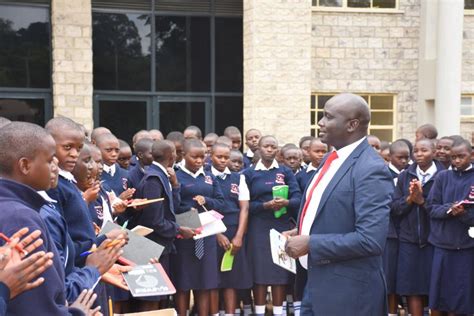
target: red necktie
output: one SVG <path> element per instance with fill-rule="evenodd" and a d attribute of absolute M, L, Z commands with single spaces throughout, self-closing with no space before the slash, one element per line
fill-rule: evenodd
<path fill-rule="evenodd" d="M 316 180 L 311 188 L 310 188 L 308 196 L 303 207 L 300 219 L 299 228 L 299 233 L 301 234 L 304 217 L 305 217 L 307 209 L 309 205 L 314 191 L 317 186 L 322 178 L 329 168 L 332 162 L 333 161 L 338 158 L 337 152 L 333 150 L 330 154 L 323 165 L 319 174 Z"/>

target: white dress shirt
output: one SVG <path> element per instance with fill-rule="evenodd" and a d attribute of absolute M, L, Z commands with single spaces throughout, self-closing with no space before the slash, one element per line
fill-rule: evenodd
<path fill-rule="evenodd" d="M 338 156 L 338 159 L 333 160 L 331 164 L 313 192 L 311 199 L 306 210 L 306 213 L 303 219 L 300 235 L 309 235 L 323 194 L 329 184 L 334 176 L 346 159 L 350 156 L 357 146 L 359 146 L 366 137 L 365 137 L 336 151 Z M 308 254 L 299 258 L 301 264 L 306 270 L 308 265 Z M 313 176 L 312 181 L 308 184 L 308 188 L 311 188 L 318 177 L 320 170 Z M 307 190 L 306 195 L 307 200 L 309 196 L 310 190 Z"/>
<path fill-rule="evenodd" d="M 245 180 L 245 176 L 242 174 L 240 175 L 239 186 L 239 198 L 238 196 L 239 201 L 246 201 L 250 200 L 250 195 L 249 190 L 247 184 Z M 231 171 L 226 167 L 223 173 L 217 170 L 214 166 L 211 166 L 211 171 L 214 176 L 218 177 L 220 176 L 224 178 L 222 179 L 225 179 L 227 175 L 231 174 Z"/>
<path fill-rule="evenodd" d="M 70 182 L 77 183 L 72 173 L 68 171 L 62 170 L 64 169 L 59 168 L 59 175 L 61 176 Z"/>
<path fill-rule="evenodd" d="M 274 159 L 271 165 L 267 168 L 263 163 L 261 159 L 256 163 L 255 170 L 258 171 L 268 171 L 275 168 L 279 168 L 279 166 L 278 162 Z"/>
<path fill-rule="evenodd" d="M 109 166 L 105 164 L 103 166 L 103 171 L 108 173 L 109 174 L 113 177 L 116 171 L 116 165 L 114 164 L 110 166 Z"/>
<path fill-rule="evenodd" d="M 187 169 L 184 164 L 181 166 L 181 170 L 191 176 L 196 179 L 200 174 L 205 175 L 204 169 L 205 168 L 201 167 L 194 173 Z"/>
<path fill-rule="evenodd" d="M 425 172 L 421 170 L 421 169 L 418 165 L 416 169 L 417 176 L 420 182 L 422 182 L 423 185 L 427 183 L 433 176 L 437 171 L 437 168 L 435 163 L 433 161 L 431 165 Z M 423 177 L 425 178 L 423 181 Z"/>
<path fill-rule="evenodd" d="M 398 175 L 402 172 L 390 162 L 388 166 L 390 170 L 391 170 L 397 174 Z M 398 180 L 398 179 L 396 176 L 395 178 L 393 178 L 394 184 L 396 187 Z"/>
<path fill-rule="evenodd" d="M 308 173 L 312 171 L 317 170 L 318 168 L 313 166 L 313 164 L 309 164 L 305 170 L 307 174 Z"/>

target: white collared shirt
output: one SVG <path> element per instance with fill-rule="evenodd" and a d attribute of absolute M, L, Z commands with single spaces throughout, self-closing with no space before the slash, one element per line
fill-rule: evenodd
<path fill-rule="evenodd" d="M 398 175 L 402 172 L 390 162 L 388 166 L 390 170 L 391 170 L 397 174 Z M 394 185 L 396 186 L 398 182 L 398 177 L 394 177 L 396 178 L 393 178 Z"/>
<path fill-rule="evenodd" d="M 419 166 L 417 166 L 416 171 L 418 179 L 423 183 L 421 184 L 426 184 L 433 176 L 437 171 L 437 168 L 435 163 L 433 161 L 431 165 L 424 173 Z M 423 179 L 424 175 L 425 177 L 424 182 Z"/>
<path fill-rule="evenodd" d="M 155 161 L 153 161 L 152 164 L 158 167 L 164 172 L 167 177 L 171 177 L 170 176 L 166 168 L 161 164 Z"/>
<path fill-rule="evenodd" d="M 185 165 L 184 164 L 181 166 L 181 170 L 191 176 L 196 179 L 200 174 L 205 175 L 204 169 L 205 168 L 201 167 L 194 173 L 187 169 Z"/>
<path fill-rule="evenodd" d="M 109 174 L 113 177 L 116 171 L 116 165 L 114 164 L 110 166 L 109 166 L 105 164 L 103 166 L 103 171 Z"/>
<path fill-rule="evenodd" d="M 467 171 L 473 168 L 472 162 L 464 171 L 463 169 L 463 172 Z M 456 168 L 452 168 L 456 171 L 460 171 Z M 451 170 L 450 168 L 449 170 Z M 450 167 L 451 169 L 451 166 Z"/>
<path fill-rule="evenodd" d="M 51 198 L 46 192 L 47 191 L 37 191 L 38 194 L 46 201 L 50 203 L 57 203 L 57 201 Z"/>
<path fill-rule="evenodd" d="M 336 151 L 338 156 L 338 159 L 333 160 L 331 164 L 313 192 L 312 196 L 303 219 L 300 235 L 309 235 L 313 223 L 323 194 L 330 182 L 341 166 L 352 153 L 367 137 L 363 137 L 363 138 Z M 306 270 L 308 265 L 308 256 L 306 255 L 299 258 L 301 264 Z M 313 177 L 307 187 L 311 188 L 318 177 L 320 170 Z M 306 195 L 307 200 L 311 190 L 307 190 Z"/>
<path fill-rule="evenodd" d="M 279 165 L 275 158 L 269 168 L 265 167 L 265 166 L 260 158 L 255 167 L 255 170 L 258 171 L 268 171 L 275 168 L 279 168 Z"/>
<path fill-rule="evenodd" d="M 248 149 L 246 153 L 246 156 L 249 158 L 253 158 L 254 156 L 254 152 L 252 150 Z"/>
<path fill-rule="evenodd" d="M 249 190 L 247 184 L 245 180 L 245 176 L 242 174 L 240 175 L 239 184 L 239 201 L 249 201 L 250 199 L 250 195 Z M 226 175 L 224 176 L 231 174 L 231 171 L 230 171 L 227 166 L 223 172 L 218 171 L 214 166 L 211 166 L 211 171 L 213 175 L 217 177 L 221 175 Z M 224 179 L 226 178 L 225 176 Z"/>
<path fill-rule="evenodd" d="M 77 182 L 74 177 L 72 173 L 68 171 L 62 170 L 64 169 L 59 168 L 59 175 L 66 179 L 67 180 L 74 183 L 78 183 Z"/>
<path fill-rule="evenodd" d="M 318 168 L 313 166 L 313 164 L 309 164 L 307 168 L 305 169 L 306 173 L 308 173 L 312 171 L 317 170 Z"/>

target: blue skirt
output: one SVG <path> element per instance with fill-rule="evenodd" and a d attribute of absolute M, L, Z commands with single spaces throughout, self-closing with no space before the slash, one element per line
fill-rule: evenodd
<path fill-rule="evenodd" d="M 195 242 L 193 239 L 187 240 L 175 240 L 176 254 L 171 255 L 170 261 L 172 281 L 177 290 L 185 291 L 190 290 L 194 290 L 217 289 L 219 284 L 219 276 L 217 262 L 217 242 L 215 236 L 204 237 L 204 255 L 200 260 L 195 255 Z"/>
<path fill-rule="evenodd" d="M 383 265 L 387 286 L 387 294 L 396 294 L 397 265 L 398 261 L 398 248 L 399 246 L 398 239 L 392 238 L 387 238 L 384 252 L 382 257 L 383 259 Z"/>
<path fill-rule="evenodd" d="M 248 252 L 253 273 L 254 284 L 263 285 L 287 285 L 292 283 L 292 273 L 280 267 L 273 263 L 271 252 L 269 236 L 270 229 L 275 228 L 277 231 L 282 232 L 290 229 L 290 224 L 287 219 L 277 219 L 273 218 L 269 219 L 264 219 L 254 216 L 250 219 L 248 231 Z"/>
<path fill-rule="evenodd" d="M 416 244 L 401 242 L 399 244 L 399 251 L 397 272 L 396 293 L 403 296 L 418 295 L 428 295 L 429 293 L 431 273 L 431 269 L 433 254 L 433 247 L 430 245 L 421 248 Z"/>
<path fill-rule="evenodd" d="M 248 262 L 246 245 L 244 237 L 242 247 L 234 258 L 234 262 L 231 271 L 224 272 L 220 272 L 220 279 L 219 288 L 246 289 L 252 288 L 253 284 L 252 273 Z M 238 227 L 235 225 L 231 226 L 227 226 L 227 231 L 223 234 L 231 241 L 235 235 Z M 223 255 L 224 255 L 224 249 L 218 246 L 217 254 L 219 271 Z"/>
<path fill-rule="evenodd" d="M 430 308 L 440 311 L 451 312 L 458 314 L 474 314 L 474 248 L 459 250 L 450 250 L 434 247 L 433 265 L 432 269 L 429 302 Z"/>

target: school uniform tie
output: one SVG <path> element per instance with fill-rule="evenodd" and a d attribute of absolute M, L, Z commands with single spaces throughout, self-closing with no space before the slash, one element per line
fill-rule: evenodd
<path fill-rule="evenodd" d="M 220 173 L 222 174 L 218 174 L 217 177 L 223 180 L 225 180 L 226 176 L 226 174 L 224 173 Z"/>
<path fill-rule="evenodd" d="M 202 239 L 198 239 L 196 240 L 195 241 L 195 255 L 197 258 L 197 259 L 201 260 L 204 255 L 204 240 Z"/>
<path fill-rule="evenodd" d="M 429 173 L 424 173 L 426 174 L 421 174 L 422 178 L 421 181 L 421 185 L 423 186 L 425 185 L 427 181 L 427 177 L 431 176 L 430 175 Z"/>
<path fill-rule="evenodd" d="M 312 198 L 313 193 L 319 183 L 324 175 L 326 173 L 330 166 L 333 161 L 338 158 L 337 152 L 333 151 L 328 157 L 325 162 L 321 169 L 321 170 L 316 180 L 313 185 L 310 189 L 301 213 L 299 225 L 299 231 L 301 234 L 303 222 L 306 212 Z"/>

